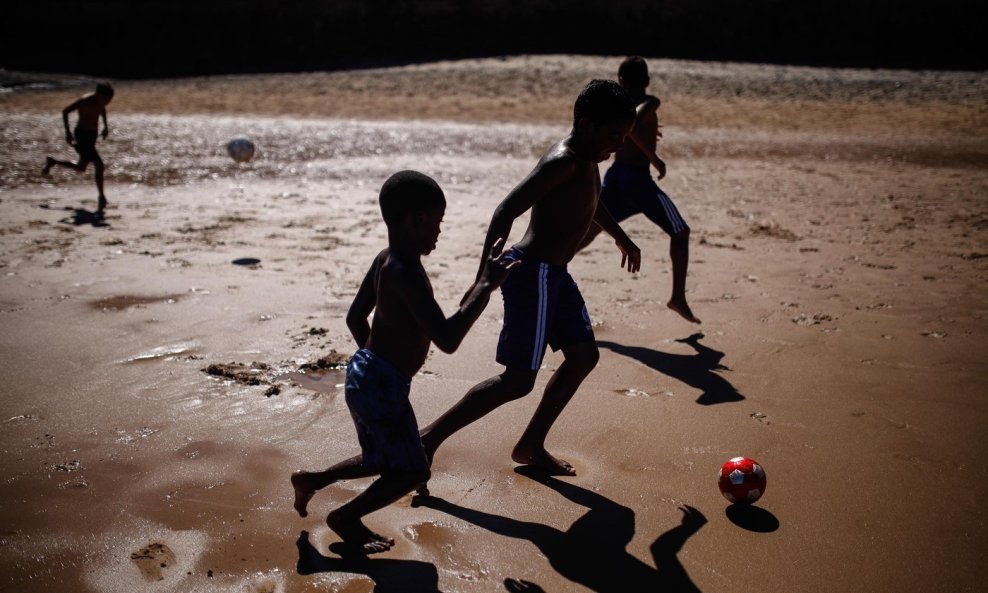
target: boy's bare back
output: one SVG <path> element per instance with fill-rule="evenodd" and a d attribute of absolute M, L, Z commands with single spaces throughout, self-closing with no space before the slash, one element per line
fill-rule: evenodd
<path fill-rule="evenodd" d="M 79 119 L 76 127 L 83 130 L 98 131 L 99 117 L 105 117 L 105 106 L 96 93 L 91 93 L 82 97 L 64 109 L 67 114 L 77 110 Z"/>
<path fill-rule="evenodd" d="M 658 121 L 657 110 L 660 103 L 658 98 L 650 95 L 645 95 L 637 104 L 637 115 L 631 133 L 620 149 L 615 152 L 613 162 L 633 166 L 648 167 L 650 163 L 649 153 L 654 154 L 657 148 L 658 138 Z"/>
<path fill-rule="evenodd" d="M 532 172 L 513 193 L 519 207 L 527 203 L 528 195 L 537 198 L 530 205 L 532 211 L 528 227 L 517 247 L 533 259 L 555 265 L 565 265 L 572 259 L 580 242 L 590 226 L 597 206 L 600 184 L 597 163 L 585 160 L 576 155 L 566 140 L 562 140 L 549 149 Z"/>
<path fill-rule="evenodd" d="M 391 253 L 390 249 L 384 249 L 375 259 L 367 276 L 372 279 L 375 299 L 373 320 L 370 335 L 366 346 L 391 363 L 410 378 L 423 366 L 428 353 L 431 341 L 426 331 L 415 322 L 416 316 L 407 303 L 435 299 L 431 284 L 421 263 L 407 264 Z"/>

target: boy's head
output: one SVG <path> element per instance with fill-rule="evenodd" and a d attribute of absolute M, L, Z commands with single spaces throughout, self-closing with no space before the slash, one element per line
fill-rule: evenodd
<path fill-rule="evenodd" d="M 618 72 L 619 82 L 627 88 L 644 89 L 649 85 L 650 80 L 647 65 L 644 59 L 639 56 L 631 56 L 622 61 L 619 67 Z"/>
<path fill-rule="evenodd" d="M 585 86 L 577 99 L 574 109 L 574 147 L 582 157 L 598 163 L 602 162 L 621 147 L 634 122 L 636 114 L 635 106 L 627 91 L 616 82 L 611 80 L 593 80 Z"/>
<path fill-rule="evenodd" d="M 428 254 L 434 247 L 439 234 L 439 225 L 445 212 L 446 202 L 444 194 L 438 183 L 428 176 L 415 171 L 405 170 L 394 174 L 386 180 L 380 191 L 379 201 L 383 218 L 389 230 L 389 235 L 400 233 L 419 245 L 421 253 Z"/>
<path fill-rule="evenodd" d="M 105 82 L 101 82 L 96 85 L 96 95 L 104 99 L 104 103 L 109 103 L 114 95 L 114 89 L 109 83 Z"/>
<path fill-rule="evenodd" d="M 586 118 L 598 126 L 618 122 L 633 121 L 635 117 L 635 105 L 625 89 L 615 81 L 595 79 L 588 83 L 579 94 L 574 106 L 574 126 L 578 125 L 581 119 Z"/>

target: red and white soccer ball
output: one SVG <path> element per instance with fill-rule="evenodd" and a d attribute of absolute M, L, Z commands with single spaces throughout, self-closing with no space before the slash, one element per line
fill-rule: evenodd
<path fill-rule="evenodd" d="M 742 456 L 731 459 L 724 463 L 720 471 L 718 484 L 721 492 L 727 500 L 733 503 L 748 504 L 754 503 L 764 494 L 766 486 L 766 475 L 762 466 L 752 459 Z"/>

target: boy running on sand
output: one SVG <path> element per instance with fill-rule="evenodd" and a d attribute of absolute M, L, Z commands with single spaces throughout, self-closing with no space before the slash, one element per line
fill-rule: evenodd
<path fill-rule="evenodd" d="M 657 115 L 660 99 L 645 92 L 650 82 L 646 61 L 635 55 L 624 60 L 619 67 L 619 81 L 637 105 L 635 125 L 622 147 L 615 152 L 613 163 L 606 173 L 602 185 L 600 200 L 615 219 L 620 222 L 640 212 L 664 230 L 671 238 L 670 253 L 673 271 L 672 294 L 667 306 L 690 322 L 700 323 L 700 319 L 693 314 L 686 300 L 685 287 L 688 266 L 690 229 L 667 194 L 660 189 L 650 174 L 650 165 L 655 166 L 660 180 L 666 175 L 666 165 L 656 153 L 657 140 L 660 135 Z M 579 249 L 588 246 L 602 229 L 593 224 Z"/>
<path fill-rule="evenodd" d="M 473 387 L 459 402 L 421 433 L 429 459 L 448 437 L 506 402 L 521 398 L 532 390 L 547 346 L 563 351 L 564 360 L 549 380 L 537 410 L 513 450 L 512 459 L 518 463 L 536 466 L 554 474 L 575 475 L 574 467 L 546 452 L 544 441 L 551 426 L 598 361 L 599 353 L 583 297 L 566 268 L 593 222 L 614 238 L 622 255 L 621 265 L 634 273 L 640 268 L 640 251 L 598 201 L 600 182 L 598 165 L 623 144 L 635 118 L 634 104 L 619 84 L 613 81 L 593 80 L 584 88 L 575 102 L 573 127 L 568 136 L 549 148 L 530 174 L 497 206 L 489 225 L 484 251 L 488 252 L 500 237 L 507 237 L 515 220 L 531 209 L 530 223 L 522 239 L 504 254 L 504 259 L 524 261 L 503 283 L 504 317 L 496 358 L 505 368 L 504 372 Z"/>
<path fill-rule="evenodd" d="M 373 532 L 364 525 L 360 518 L 393 502 L 428 481 L 430 464 L 420 438 L 417 423 L 408 398 L 411 379 L 424 363 L 432 342 L 446 353 L 454 352 L 489 301 L 489 296 L 518 262 L 500 255 L 502 241 L 493 241 L 476 280 L 453 315 L 446 319 L 437 302 L 420 258 L 435 249 L 446 204 L 442 190 L 434 180 L 416 171 L 402 171 L 391 176 L 384 184 L 378 197 L 388 232 L 388 245 L 374 260 L 347 313 L 347 324 L 359 348 L 346 368 L 345 398 L 356 428 L 362 454 L 320 472 L 297 471 L 290 477 L 295 493 L 294 507 L 301 516 L 307 516 L 307 504 L 316 491 L 338 480 L 380 475 L 368 488 L 347 503 L 328 514 L 327 523 L 354 552 L 366 554 L 386 551 L 394 545 L 394 540 Z M 373 311 L 373 325 L 367 319 Z"/>
<path fill-rule="evenodd" d="M 102 216 L 107 204 L 103 187 L 104 164 L 96 148 L 99 119 L 103 119 L 102 139 L 106 139 L 109 133 L 105 106 L 110 103 L 115 92 L 109 83 L 98 83 L 94 93 L 86 94 L 62 110 L 62 117 L 65 130 L 67 143 L 73 146 L 80 158 L 77 163 L 59 160 L 47 156 L 42 173 L 47 176 L 53 166 L 67 167 L 83 173 L 91 161 L 95 167 L 95 180 L 98 191 L 98 199 L 97 214 Z M 74 134 L 69 127 L 69 114 L 74 111 L 78 111 L 78 119 Z"/>

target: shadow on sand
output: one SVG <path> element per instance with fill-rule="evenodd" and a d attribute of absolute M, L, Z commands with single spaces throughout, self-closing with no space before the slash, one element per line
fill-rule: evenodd
<path fill-rule="evenodd" d="M 770 533 L 775 531 L 779 528 L 780 524 L 778 520 L 771 512 L 756 506 L 737 504 L 733 504 L 726 508 L 725 513 L 729 520 L 736 525 L 750 531 L 761 533 Z"/>
<path fill-rule="evenodd" d="M 695 401 L 702 405 L 709 405 L 741 401 L 745 399 L 732 384 L 721 376 L 717 371 L 730 371 L 729 367 L 719 364 L 725 354 L 701 344 L 699 340 L 705 336 L 701 333 L 696 333 L 686 338 L 675 341 L 689 345 L 697 352 L 691 355 L 673 354 L 636 346 L 628 346 L 608 341 L 597 341 L 598 346 L 637 360 L 659 372 L 679 380 L 703 392 Z"/>
<path fill-rule="evenodd" d="M 372 559 L 362 555 L 347 555 L 340 557 L 328 557 L 321 554 L 309 541 L 309 532 L 302 530 L 296 542 L 299 557 L 296 568 L 299 575 L 307 575 L 325 572 L 339 572 L 366 575 L 375 582 L 374 593 L 441 593 L 438 588 L 438 572 L 434 564 L 412 560 L 386 559 Z M 331 551 L 337 551 L 331 546 Z"/>
<path fill-rule="evenodd" d="M 65 224 L 71 224 L 76 226 L 87 225 L 91 225 L 94 227 L 105 227 L 109 226 L 101 213 L 88 211 L 82 208 L 78 208 L 66 207 L 65 210 L 71 210 L 72 214 L 60 219 L 59 222 Z"/>
<path fill-rule="evenodd" d="M 531 541 L 559 574 L 598 593 L 625 593 L 629 591 L 656 593 L 699 593 L 676 556 L 689 537 L 696 533 L 708 520 L 694 507 L 682 506 L 682 523 L 661 534 L 652 544 L 650 550 L 654 566 L 644 563 L 625 549 L 635 535 L 635 515 L 633 511 L 599 494 L 546 475 L 542 471 L 529 467 L 519 467 L 516 472 L 544 484 L 570 501 L 589 509 L 564 532 L 543 524 L 518 520 L 468 508 L 431 496 L 416 496 L 413 503 L 441 511 L 503 536 Z M 536 583 L 506 578 L 504 584 L 508 591 L 540 592 L 544 590 Z"/>

